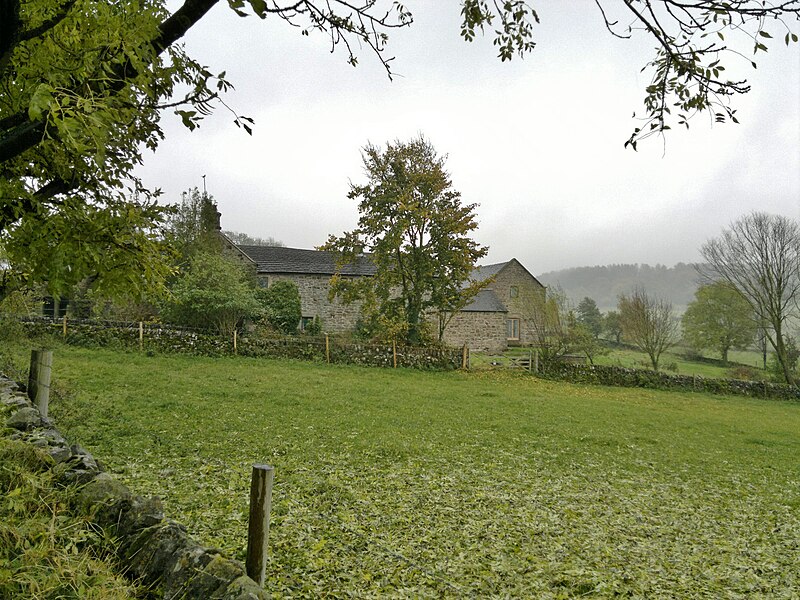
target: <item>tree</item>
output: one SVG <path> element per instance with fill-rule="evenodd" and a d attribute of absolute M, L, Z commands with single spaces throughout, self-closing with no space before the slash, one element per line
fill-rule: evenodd
<path fill-rule="evenodd" d="M 648 295 L 644 288 L 637 288 L 629 295 L 621 295 L 619 299 L 618 308 L 623 335 L 626 339 L 648 355 L 654 370 L 658 371 L 660 355 L 678 342 L 678 333 L 677 321 L 674 316 L 671 303 Z"/>
<path fill-rule="evenodd" d="M 238 245 L 265 246 L 273 246 L 283 247 L 285 243 L 270 236 L 266 238 L 257 237 L 253 237 L 245 233 L 226 230 L 222 232 L 233 242 Z"/>
<path fill-rule="evenodd" d="M 728 353 L 731 348 L 745 348 L 753 341 L 756 331 L 756 324 L 753 317 L 753 312 L 749 304 L 736 289 L 731 287 L 727 282 L 716 282 L 700 286 L 695 293 L 695 300 L 689 304 L 682 318 L 682 322 L 684 339 L 693 347 L 699 349 L 712 349 L 719 352 L 723 361 L 728 362 Z"/>
<path fill-rule="evenodd" d="M 217 251 L 221 249 L 221 241 L 218 235 L 219 215 L 213 197 L 195 187 L 181 194 L 181 202 L 173 207 L 172 211 L 168 218 L 166 228 L 166 241 L 178 252 L 180 263 L 185 264 L 192 255 L 201 251 Z"/>
<path fill-rule="evenodd" d="M 270 326 L 285 334 L 291 334 L 296 333 L 302 316 L 301 307 L 301 299 L 297 285 L 291 281 L 277 281 L 269 287 L 258 290 L 257 297 L 262 306 L 263 316 Z"/>
<path fill-rule="evenodd" d="M 30 230 L 20 237 L 45 236 L 33 225 L 51 220 L 46 228 L 66 239 L 61 262 L 47 261 L 44 276 L 53 293 L 70 277 L 82 278 L 67 251 L 96 244 L 78 225 L 93 221 L 88 231 L 105 231 L 104 243 L 125 247 L 134 259 L 109 266 L 101 260 L 90 265 L 75 263 L 110 280 L 109 290 L 126 283 L 142 284 L 127 268 L 134 263 L 144 264 L 156 256 L 146 232 L 159 225 L 162 214 L 133 171 L 142 159 L 142 148 L 155 149 L 163 135 L 159 121 L 163 109 L 171 109 L 193 130 L 230 86 L 223 73 L 215 75 L 184 52 L 179 40 L 220 0 L 186 0 L 170 15 L 166 0 L 96 2 L 89 0 L 0 0 L 0 195 L 0 235 L 5 245 L 23 244 L 14 234 L 18 228 Z M 644 137 L 669 130 L 669 118 L 686 127 L 693 112 L 713 111 L 717 120 L 735 120 L 735 110 L 728 105 L 729 97 L 749 91 L 747 82 L 725 80 L 722 57 L 742 55 L 734 45 L 707 41 L 728 34 L 755 41 L 754 52 L 763 51 L 780 28 L 786 44 L 798 41 L 788 24 L 800 15 L 796 0 L 771 5 L 757 0 L 696 1 L 656 0 L 652 2 L 597 0 L 599 15 L 613 36 L 627 37 L 640 30 L 654 39 L 659 50 L 647 66 L 654 75 L 646 91 L 644 124 L 635 128 L 626 145 L 634 147 Z M 324 1 L 228 0 L 229 7 L 244 17 L 247 9 L 261 18 L 280 18 L 305 34 L 320 33 L 329 37 L 332 46 L 343 45 L 349 63 L 357 65 L 356 47 L 366 47 L 376 55 L 391 77 L 391 58 L 385 57 L 389 30 L 412 24 L 412 14 L 398 1 L 387 9 L 375 0 L 354 4 L 346 0 Z M 461 36 L 469 42 L 486 29 L 492 30 L 501 61 L 534 50 L 533 27 L 540 20 L 534 8 L 524 1 L 461 0 Z M 253 121 L 234 112 L 234 123 L 249 132 Z M 133 231 L 143 232 L 133 245 L 129 243 Z M 147 269 L 156 276 L 159 268 L 149 263 Z M 630 23 L 625 30 L 618 28 L 618 22 Z M 117 215 L 106 220 L 106 211 Z"/>
<path fill-rule="evenodd" d="M 488 252 L 468 236 L 477 226 L 474 213 L 476 204 L 462 205 L 460 193 L 452 189 L 452 183 L 444 167 L 446 156 L 439 156 L 430 142 L 421 136 L 408 142 L 387 143 L 385 150 L 369 143 L 363 150 L 362 156 L 368 181 L 362 185 L 351 184 L 349 198 L 359 200 L 359 220 L 357 229 L 340 237 L 331 236 L 323 249 L 337 253 L 337 272 L 332 279 L 331 292 L 347 302 L 361 300 L 368 316 L 377 314 L 393 323 L 402 325 L 401 330 L 410 344 L 422 342 L 425 317 L 428 312 L 454 312 L 478 292 L 481 286 L 468 280 L 476 262 Z M 369 259 L 377 269 L 373 277 L 351 278 L 342 275 L 346 266 L 359 258 L 365 250 L 369 252 Z"/>
<path fill-rule="evenodd" d="M 608 311 L 603 318 L 604 331 L 614 337 L 616 343 L 619 344 L 622 336 L 622 329 L 619 312 L 615 311 Z"/>
<path fill-rule="evenodd" d="M 172 301 L 166 305 L 163 314 L 166 320 L 185 326 L 203 328 L 213 328 L 223 335 L 230 335 L 244 319 L 257 317 L 260 312 L 260 306 L 256 299 L 252 277 L 241 263 L 220 253 L 206 252 L 197 252 L 191 258 L 187 267 L 172 289 Z"/>
<path fill-rule="evenodd" d="M 597 306 L 596 302 L 591 297 L 584 297 L 577 307 L 577 321 L 585 327 L 590 334 L 596 338 L 599 336 L 603 329 L 603 317 Z"/>
<path fill-rule="evenodd" d="M 800 299 L 800 229 L 795 221 L 785 217 L 755 212 L 736 220 L 716 238 L 710 240 L 702 246 L 701 252 L 706 264 L 699 266 L 700 273 L 710 280 L 721 280 L 738 290 L 754 312 L 757 323 L 762 324 L 764 333 L 773 348 L 787 383 L 794 382 L 786 344 L 786 330 L 788 319 L 797 311 L 797 304 Z"/>
<path fill-rule="evenodd" d="M 533 334 L 540 361 L 544 369 L 564 355 L 569 353 L 572 348 L 572 341 L 571 330 L 577 322 L 566 294 L 558 285 L 549 286 L 545 294 L 536 294 L 526 299 L 525 308 L 525 320 Z"/>
<path fill-rule="evenodd" d="M 568 335 L 568 346 L 571 352 L 579 352 L 586 356 L 590 364 L 594 364 L 594 359 L 596 356 L 608 354 L 609 350 L 588 327 L 577 320 L 570 329 Z"/>

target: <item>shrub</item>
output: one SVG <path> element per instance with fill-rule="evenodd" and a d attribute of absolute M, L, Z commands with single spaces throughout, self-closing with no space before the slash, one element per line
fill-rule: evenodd
<path fill-rule="evenodd" d="M 728 376 L 733 379 L 748 381 L 759 380 L 754 369 L 750 367 L 743 365 L 739 365 L 732 368 L 728 371 Z"/>
<path fill-rule="evenodd" d="M 257 296 L 264 312 L 264 320 L 277 330 L 285 334 L 292 334 L 296 332 L 302 316 L 300 295 L 296 283 L 289 281 L 277 281 L 269 287 L 258 290 Z"/>

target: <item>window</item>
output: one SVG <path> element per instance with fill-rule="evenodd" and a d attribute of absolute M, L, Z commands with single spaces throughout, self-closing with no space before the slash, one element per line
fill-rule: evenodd
<path fill-rule="evenodd" d="M 520 326 L 519 319 L 507 319 L 507 340 L 520 340 Z"/>
<path fill-rule="evenodd" d="M 261 278 L 258 279 L 258 283 L 259 287 L 264 288 L 269 288 L 271 283 L 271 278 L 268 276 Z"/>
<path fill-rule="evenodd" d="M 510 297 L 513 298 L 517 298 L 519 295 L 519 290 L 518 286 L 511 286 L 510 289 Z"/>
<path fill-rule="evenodd" d="M 308 327 L 312 326 L 314 321 L 314 317 L 305 317 L 307 316 L 301 317 L 301 318 L 299 330 L 302 332 L 306 331 Z"/>

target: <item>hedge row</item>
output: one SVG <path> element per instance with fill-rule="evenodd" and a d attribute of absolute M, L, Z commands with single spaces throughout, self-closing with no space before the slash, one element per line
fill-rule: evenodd
<path fill-rule="evenodd" d="M 396 361 L 398 367 L 426 369 L 452 370 L 460 367 L 462 359 L 461 349 L 445 347 L 413 347 L 343 342 L 337 339 L 330 338 L 326 357 L 326 342 L 324 337 L 257 338 L 244 336 L 237 340 L 236 353 L 242 356 L 326 361 L 328 357 L 332 363 L 339 363 L 383 367 L 393 367 Z M 146 352 L 179 353 L 216 357 L 234 355 L 234 339 L 227 339 L 214 334 L 160 327 L 145 329 L 140 349 Z M 83 322 L 69 324 L 64 341 L 68 344 L 85 347 L 101 347 L 121 349 L 139 349 L 140 343 L 138 327 L 123 327 Z M 48 321 L 32 321 L 22 323 L 28 335 L 35 336 L 61 334 L 62 324 Z"/>
<path fill-rule="evenodd" d="M 549 366 L 538 375 L 545 378 L 565 381 L 622 387 L 636 387 L 665 390 L 705 392 L 707 393 L 791 400 L 800 400 L 800 388 L 788 385 L 744 380 L 707 378 L 699 376 L 668 374 L 649 370 L 633 369 L 613 366 L 587 365 L 556 363 Z"/>

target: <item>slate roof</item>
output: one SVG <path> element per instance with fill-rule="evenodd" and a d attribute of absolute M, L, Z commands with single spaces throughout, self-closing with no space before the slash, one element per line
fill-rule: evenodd
<path fill-rule="evenodd" d="M 272 246 L 237 245 L 238 249 L 251 259 L 256 265 L 258 274 L 281 273 L 334 275 L 336 271 L 334 254 L 332 252 Z M 369 255 L 365 255 L 352 264 L 345 266 L 340 273 L 344 275 L 367 276 L 375 274 L 376 268 L 369 260 Z"/>
<path fill-rule="evenodd" d="M 333 275 L 336 271 L 334 256 L 332 252 L 272 246 L 237 245 L 237 248 L 255 263 L 259 274 L 276 274 L 280 273 Z M 478 293 L 463 311 L 468 312 L 507 312 L 507 309 L 491 288 L 485 288 Z M 375 274 L 376 268 L 369 260 L 369 255 L 363 255 L 356 263 L 345 266 L 342 270 L 342 275 L 361 276 L 370 276 Z M 496 274 L 509 263 L 506 262 L 477 267 L 473 270 L 471 278 L 478 281 L 482 281 Z"/>
<path fill-rule="evenodd" d="M 483 281 L 499 273 L 510 261 L 505 262 L 475 267 L 471 274 L 471 279 L 475 281 Z"/>
<path fill-rule="evenodd" d="M 483 289 L 478 292 L 469 305 L 463 308 L 461 312 L 507 312 L 507 309 L 496 295 L 492 289 Z"/>

